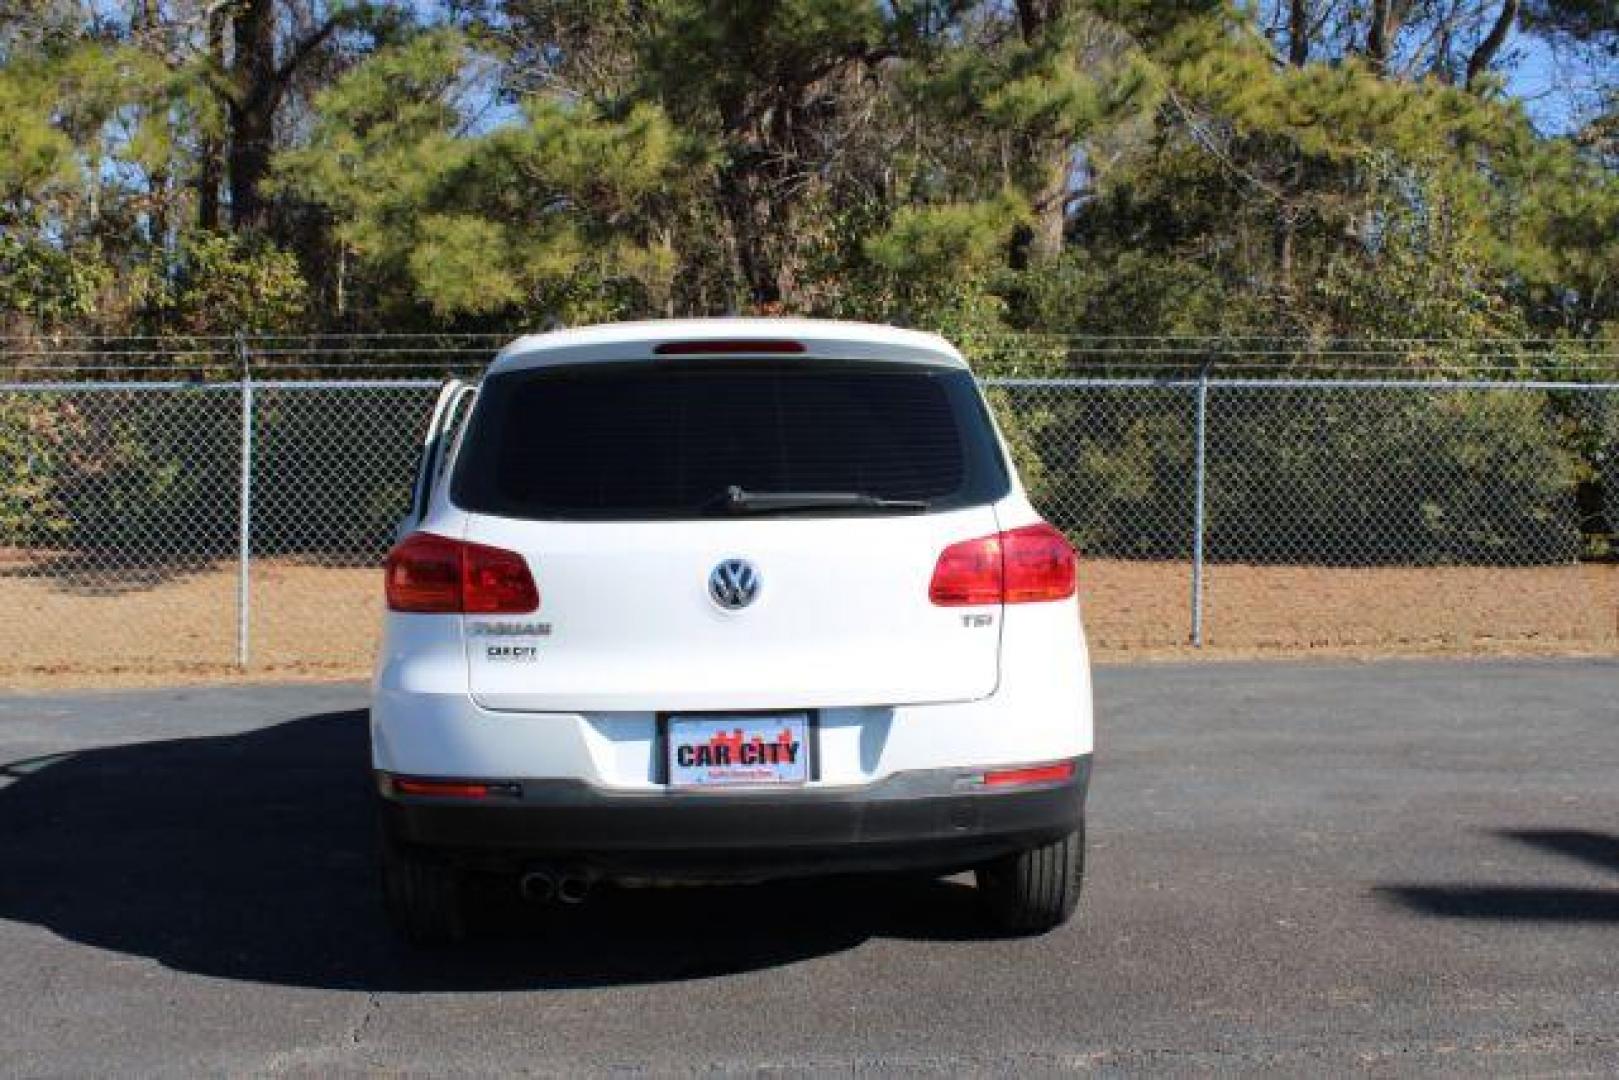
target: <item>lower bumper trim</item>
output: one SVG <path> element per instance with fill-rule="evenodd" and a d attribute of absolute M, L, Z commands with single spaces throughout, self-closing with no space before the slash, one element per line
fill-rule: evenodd
<path fill-rule="evenodd" d="M 1059 780 L 1019 786 L 983 786 L 981 768 L 904 772 L 864 787 L 780 790 L 608 792 L 584 782 L 564 780 L 495 781 L 518 794 L 501 799 L 461 800 L 400 796 L 386 773 L 378 776 L 384 826 L 395 841 L 467 865 L 505 871 L 539 863 L 582 863 L 605 877 L 735 879 L 888 869 L 954 869 L 1060 838 L 1081 825 L 1092 760 L 1088 755 L 1073 760 L 1072 774 Z"/>

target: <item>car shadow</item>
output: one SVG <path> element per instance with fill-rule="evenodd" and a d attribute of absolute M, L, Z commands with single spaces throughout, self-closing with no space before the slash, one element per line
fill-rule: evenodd
<path fill-rule="evenodd" d="M 1430 916 L 1481 920 L 1601 923 L 1619 923 L 1619 889 L 1559 886 L 1401 884 L 1380 887 L 1378 894 L 1414 911 Z M 1619 835 L 1583 829 L 1538 829 L 1530 830 L 1498 830 L 1495 835 L 1507 841 L 1543 850 L 1619 875 Z"/>
<path fill-rule="evenodd" d="M 364 713 L 353 711 L 304 717 L 244 734 L 107 747 L 0 766 L 0 918 L 37 925 L 75 942 L 155 960 L 173 969 L 218 977 L 314 987 L 386 991 L 558 988 L 702 978 L 782 965 L 844 950 L 875 936 L 950 940 L 982 937 L 973 890 L 960 883 L 919 878 L 828 879 L 758 886 L 638 891 L 603 889 L 581 907 L 528 908 L 503 889 L 478 897 L 475 938 L 453 949 L 419 953 L 397 942 L 378 903 Z"/>

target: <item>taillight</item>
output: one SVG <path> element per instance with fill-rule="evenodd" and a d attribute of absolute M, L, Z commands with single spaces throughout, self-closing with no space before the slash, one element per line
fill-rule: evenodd
<path fill-rule="evenodd" d="M 930 586 L 929 595 L 934 604 L 944 606 L 962 606 L 1001 603 L 1003 594 L 1003 562 L 1000 536 L 991 536 L 954 544 L 944 550 L 939 557 Z"/>
<path fill-rule="evenodd" d="M 483 614 L 514 614 L 534 611 L 539 605 L 539 594 L 526 562 L 520 554 L 502 549 L 469 543 L 463 545 L 464 556 L 462 566 L 462 604 L 464 612 Z"/>
<path fill-rule="evenodd" d="M 388 554 L 386 565 L 386 591 L 388 607 L 393 611 L 427 613 L 517 614 L 531 612 L 539 606 L 539 593 L 525 560 L 519 553 L 419 531 L 408 536 Z"/>
<path fill-rule="evenodd" d="M 460 544 L 454 540 L 428 533 L 413 533 L 393 548 L 387 558 L 385 568 L 387 604 L 391 610 L 414 612 L 458 612 L 461 607 L 461 585 Z"/>
<path fill-rule="evenodd" d="M 1053 526 L 1042 522 L 947 546 L 938 559 L 928 593 L 933 603 L 942 606 L 968 606 L 1060 600 L 1075 595 L 1077 556 L 1065 536 Z"/>
<path fill-rule="evenodd" d="M 1015 603 L 1060 600 L 1073 596 L 1077 587 L 1075 550 L 1062 533 L 1050 524 L 1044 522 L 1000 533 L 1005 566 L 1005 603 Z"/>

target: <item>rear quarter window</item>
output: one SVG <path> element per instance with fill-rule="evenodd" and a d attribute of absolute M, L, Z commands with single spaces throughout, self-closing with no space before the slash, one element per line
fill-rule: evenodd
<path fill-rule="evenodd" d="M 760 361 L 725 362 L 623 362 L 519 370 L 490 376 L 483 384 L 452 482 L 452 498 L 464 509 L 518 518 L 597 519 L 691 518 L 724 512 L 713 505 L 732 484 L 751 492 L 839 492 L 927 502 L 932 511 L 990 502 L 1009 491 L 1009 477 L 981 396 L 965 370 L 887 363 Z"/>

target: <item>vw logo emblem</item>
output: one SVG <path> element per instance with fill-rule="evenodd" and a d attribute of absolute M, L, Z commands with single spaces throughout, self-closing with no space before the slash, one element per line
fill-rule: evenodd
<path fill-rule="evenodd" d="M 712 570 L 708 580 L 709 594 L 716 604 L 727 610 L 739 610 L 748 606 L 756 599 L 761 587 L 761 579 L 757 571 L 747 560 L 732 558 L 721 562 Z"/>

